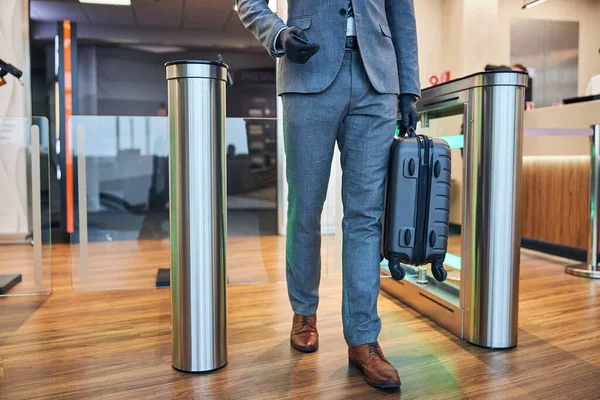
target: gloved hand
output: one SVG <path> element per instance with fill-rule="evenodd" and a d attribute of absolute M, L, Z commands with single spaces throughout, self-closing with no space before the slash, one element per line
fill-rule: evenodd
<path fill-rule="evenodd" d="M 417 112 L 416 103 L 416 97 L 411 94 L 400 94 L 399 99 L 398 110 L 401 116 L 400 129 L 401 132 L 408 132 L 410 126 L 415 131 L 417 123 L 419 120 L 419 116 Z"/>
<path fill-rule="evenodd" d="M 306 33 L 299 27 L 294 26 L 282 31 L 279 35 L 277 41 L 278 47 L 283 50 L 288 60 L 293 63 L 304 64 L 315 54 L 317 53 L 320 47 L 318 43 L 309 43 Z"/>

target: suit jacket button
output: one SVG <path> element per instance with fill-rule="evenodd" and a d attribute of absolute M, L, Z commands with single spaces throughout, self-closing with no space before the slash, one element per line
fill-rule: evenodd
<path fill-rule="evenodd" d="M 342 16 L 345 16 L 347 12 L 347 10 L 342 8 L 342 9 L 339 10 L 339 14 Z"/>

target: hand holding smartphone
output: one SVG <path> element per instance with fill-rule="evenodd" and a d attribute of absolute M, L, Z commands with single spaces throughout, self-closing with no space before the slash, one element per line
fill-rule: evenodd
<path fill-rule="evenodd" d="M 305 64 L 312 56 L 318 52 L 320 47 L 318 43 L 310 43 L 306 34 L 300 27 L 293 26 L 280 32 L 279 40 L 280 46 L 284 51 L 286 57 L 290 62 L 300 64 Z"/>
<path fill-rule="evenodd" d="M 296 35 L 292 33 L 291 36 L 297 40 L 303 43 L 304 44 L 308 44 L 309 42 L 309 41 Z"/>

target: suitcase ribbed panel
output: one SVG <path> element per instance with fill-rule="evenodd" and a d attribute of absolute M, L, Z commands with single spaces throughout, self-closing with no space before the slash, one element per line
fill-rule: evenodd
<path fill-rule="evenodd" d="M 433 138 L 434 150 L 432 158 L 433 166 L 431 175 L 431 189 L 429 205 L 428 237 L 426 254 L 426 258 L 428 262 L 445 257 L 448 244 L 449 218 L 450 203 L 451 173 L 451 164 L 450 149 L 446 142 L 439 139 Z M 434 236 L 436 240 L 429 239 Z M 439 162 L 439 168 L 435 165 Z M 436 178 L 436 167 L 438 173 Z"/>
<path fill-rule="evenodd" d="M 427 227 L 425 263 L 443 259 L 447 250 L 450 200 L 451 162 L 450 149 L 445 141 L 433 138 L 433 151 L 430 155 L 430 177 L 419 176 L 420 155 L 418 143 L 416 138 L 404 138 L 395 141 L 392 148 L 388 174 L 388 180 L 383 244 L 385 256 L 388 260 L 394 259 L 407 264 L 414 264 L 415 256 L 421 250 L 414 248 L 419 239 L 414 237 L 419 223 Z M 417 190 L 419 184 L 427 184 L 428 179 L 432 179 L 429 203 L 428 221 L 417 221 Z"/>

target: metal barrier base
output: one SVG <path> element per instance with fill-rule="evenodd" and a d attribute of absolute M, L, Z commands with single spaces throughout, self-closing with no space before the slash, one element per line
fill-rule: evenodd
<path fill-rule="evenodd" d="M 408 306 L 412 308 L 463 340 L 463 311 L 458 304 L 460 304 L 459 289 L 455 286 L 447 282 L 438 282 L 429 276 L 427 276 L 428 284 L 417 284 L 418 272 L 417 268 L 403 264 L 402 266 L 406 269 L 407 275 L 402 281 L 396 281 L 391 278 L 382 278 L 380 283 L 381 289 Z M 388 274 L 387 270 L 382 268 L 382 274 Z"/>
<path fill-rule="evenodd" d="M 600 270 L 597 265 L 596 270 L 592 269 L 592 265 L 586 264 L 573 264 L 565 266 L 565 272 L 571 275 L 593 279 L 600 279 Z"/>
<path fill-rule="evenodd" d="M 4 295 L 8 293 L 12 288 L 22 281 L 22 275 L 20 274 L 12 274 L 10 275 L 0 275 L 0 295 Z"/>

